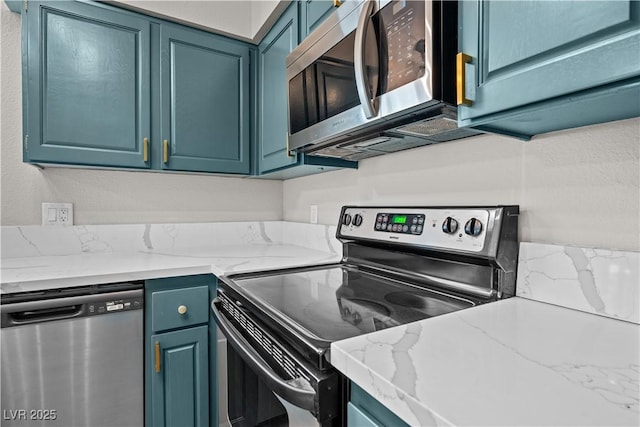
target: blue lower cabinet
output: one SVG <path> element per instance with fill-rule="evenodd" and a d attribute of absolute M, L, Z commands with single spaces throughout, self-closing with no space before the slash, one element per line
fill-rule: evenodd
<path fill-rule="evenodd" d="M 153 356 L 153 371 L 151 375 L 152 408 L 151 412 L 152 418 L 147 424 L 155 427 L 166 426 L 209 426 L 209 419 L 208 342 L 208 325 L 154 335 L 151 338 L 152 348 L 147 349 Z"/>
<path fill-rule="evenodd" d="M 381 425 L 367 413 L 349 402 L 347 407 L 348 427 L 380 427 Z"/>
<path fill-rule="evenodd" d="M 347 427 L 408 427 L 409 425 L 402 420 L 352 381 L 351 386 L 351 397 L 347 407 Z"/>
<path fill-rule="evenodd" d="M 217 426 L 217 400 L 216 329 L 210 315 L 210 301 L 216 292 L 217 279 L 211 274 L 146 280 L 145 288 L 145 426 L 150 427 L 198 427 Z"/>

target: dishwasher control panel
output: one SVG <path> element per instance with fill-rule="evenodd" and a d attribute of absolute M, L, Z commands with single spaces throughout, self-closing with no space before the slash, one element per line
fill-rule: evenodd
<path fill-rule="evenodd" d="M 102 314 L 125 311 L 142 309 L 143 305 L 143 299 L 140 297 L 135 297 L 133 298 L 126 298 L 95 302 L 96 303 L 88 303 L 86 309 L 88 315 Z"/>

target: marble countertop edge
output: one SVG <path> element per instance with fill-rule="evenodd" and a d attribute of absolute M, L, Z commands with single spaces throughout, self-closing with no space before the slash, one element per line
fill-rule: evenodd
<path fill-rule="evenodd" d="M 203 274 L 212 274 L 218 277 L 228 275 L 332 263 L 340 261 L 340 255 L 289 244 L 251 244 L 222 246 L 214 248 L 201 248 L 179 249 L 168 251 L 142 251 L 41 256 L 2 259 L 0 273 L 1 293 L 22 292 L 47 289 L 148 279 Z"/>
<path fill-rule="evenodd" d="M 531 425 L 640 425 L 638 384 L 640 380 L 639 354 L 640 327 L 636 324 L 524 298 L 516 297 L 504 300 L 332 343 L 331 363 L 342 373 L 410 425 L 414 426 Z M 559 396 L 543 393 L 550 387 L 558 390 Z M 503 402 L 506 406 L 496 413 L 494 402 Z M 467 403 L 462 406 L 449 398 L 457 398 Z"/>
<path fill-rule="evenodd" d="M 332 347 L 331 353 L 332 363 L 339 363 L 341 372 L 377 400 L 383 403 L 385 407 L 411 426 L 429 427 L 454 426 L 454 424 L 415 397 L 402 391 L 388 379 L 374 371 L 365 363 L 353 357 L 338 347 Z M 362 375 L 368 377 L 366 381 L 359 381 Z M 405 324 L 396 328 L 405 328 Z M 340 363 L 336 359 L 336 355 L 340 359 Z M 418 418 L 417 412 L 421 413 Z M 381 390 L 385 390 L 384 395 Z M 430 422 L 425 423 L 426 419 Z"/>

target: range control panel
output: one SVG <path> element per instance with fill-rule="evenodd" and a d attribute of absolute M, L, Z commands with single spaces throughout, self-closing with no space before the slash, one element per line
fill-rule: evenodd
<path fill-rule="evenodd" d="M 402 208 L 344 207 L 342 213 L 338 233 L 340 237 L 401 243 L 427 247 L 450 249 L 460 251 L 479 252 L 483 250 L 495 226 L 496 218 L 500 217 L 500 208 Z"/>
<path fill-rule="evenodd" d="M 386 213 L 379 213 L 376 217 L 375 231 L 398 233 L 418 234 L 422 233 L 425 221 L 425 214 L 408 214 Z"/>

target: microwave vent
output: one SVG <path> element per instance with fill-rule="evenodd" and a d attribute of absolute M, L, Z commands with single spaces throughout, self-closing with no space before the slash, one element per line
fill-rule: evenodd
<path fill-rule="evenodd" d="M 419 137 L 430 137 L 433 135 L 437 135 L 445 132 L 449 132 L 457 129 L 457 121 L 442 116 L 440 117 L 432 118 L 409 124 L 395 129 L 396 132 Z"/>
<path fill-rule="evenodd" d="M 373 151 L 361 150 L 345 147 L 330 146 L 307 154 L 322 157 L 338 158 L 348 160 L 355 161 L 362 160 L 366 158 L 373 157 L 384 153 Z"/>

